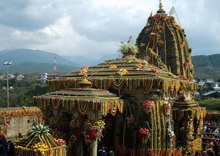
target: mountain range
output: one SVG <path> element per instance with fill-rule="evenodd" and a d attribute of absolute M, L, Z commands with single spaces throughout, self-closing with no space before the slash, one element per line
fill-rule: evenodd
<path fill-rule="evenodd" d="M 0 66 L 0 72 L 5 74 L 5 68 L 3 64 L 4 60 L 12 60 L 13 64 L 10 67 L 10 73 L 18 72 L 23 74 L 29 72 L 45 72 L 52 73 L 53 69 L 54 57 L 56 57 L 57 61 L 57 72 L 69 73 L 73 71 L 77 70 L 84 65 L 92 66 L 102 62 L 106 59 L 113 59 L 119 57 L 117 53 L 110 55 L 108 55 L 95 59 L 77 56 L 61 56 L 57 54 L 43 51 L 39 50 L 23 49 L 17 49 L 15 50 L 5 50 L 0 52 Z M 192 56 L 192 61 L 194 65 L 195 70 L 194 75 L 195 78 L 210 78 L 219 79 L 220 75 L 220 54 L 215 54 L 211 55 L 202 55 Z"/>
<path fill-rule="evenodd" d="M 23 49 L 18 49 L 14 50 L 5 50 L 0 52 L 0 63 L 0 69 L 4 68 L 4 67 L 3 63 L 6 59 L 7 61 L 11 60 L 13 61 L 13 65 L 17 65 L 21 63 L 27 62 L 42 63 L 49 63 L 53 64 L 54 62 L 54 57 L 56 57 L 57 63 L 58 61 L 60 65 L 61 64 L 71 66 L 75 66 L 75 67 L 79 66 L 79 65 L 75 63 L 65 59 L 59 55 L 54 53 L 47 52 L 39 50 Z"/>
<path fill-rule="evenodd" d="M 62 57 L 72 62 L 74 62 L 80 65 L 81 66 L 86 65 L 90 66 L 95 65 L 99 63 L 104 62 L 104 60 L 109 59 L 114 59 L 120 57 L 117 54 L 116 52 L 115 54 L 102 56 L 103 57 L 91 58 L 84 57 L 78 56 L 64 56 Z"/>
<path fill-rule="evenodd" d="M 52 73 L 53 71 L 54 57 L 56 57 L 57 65 L 57 70 L 64 72 L 70 72 L 74 70 L 79 69 L 80 65 L 74 62 L 68 60 L 64 58 L 57 54 L 39 50 L 23 49 L 17 49 L 15 50 L 5 50 L 0 52 L 0 63 L 0 71 L 1 73 L 5 73 L 5 68 L 3 64 L 4 61 L 12 61 L 12 64 L 9 69 L 11 73 L 18 72 L 23 74 L 27 72 L 45 72 Z"/>

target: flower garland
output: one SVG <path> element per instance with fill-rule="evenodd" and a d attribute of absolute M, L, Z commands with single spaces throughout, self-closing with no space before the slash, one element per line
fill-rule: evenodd
<path fill-rule="evenodd" d="M 140 70 L 145 68 L 145 66 L 141 64 L 139 64 L 134 67 L 136 70 Z"/>
<path fill-rule="evenodd" d="M 11 119 L 15 117 L 24 118 L 22 117 L 27 116 L 32 117 L 35 113 L 38 117 L 38 119 L 42 118 L 43 115 L 40 109 L 28 109 L 25 107 L 22 108 L 25 110 L 17 110 L 11 111 L 13 110 L 5 111 L 0 111 L 0 115 L 2 118 L 4 122 L 4 126 L 2 127 L 1 125 L 1 134 L 5 135 L 7 134 L 7 130 L 9 127 L 9 126 L 6 121 L 6 119 Z"/>
<path fill-rule="evenodd" d="M 122 68 L 120 69 L 116 72 L 116 75 L 120 75 L 121 76 L 125 75 L 129 73 L 127 70 L 127 69 Z"/>
<path fill-rule="evenodd" d="M 34 115 L 34 111 L 33 113 L 31 109 L 30 111 L 27 111 L 29 117 L 35 116 Z"/>
<path fill-rule="evenodd" d="M 168 104 L 164 104 L 164 111 L 166 115 L 169 115 L 171 110 L 171 106 Z"/>
<path fill-rule="evenodd" d="M 111 79 L 111 83 L 115 89 L 119 90 L 123 87 L 125 82 L 126 82 L 126 79 Z"/>
<path fill-rule="evenodd" d="M 65 140 L 61 139 L 59 139 L 56 141 L 57 145 L 61 146 L 59 145 L 66 145 L 67 144 Z"/>
<path fill-rule="evenodd" d="M 109 68 L 109 70 L 112 70 L 117 69 L 117 66 L 115 65 L 111 65 Z"/>
<path fill-rule="evenodd" d="M 144 81 L 143 79 L 143 84 L 145 88 L 146 93 L 149 93 L 151 90 L 153 86 L 157 80 L 155 79 L 156 80 L 152 79 L 145 79 Z"/>
<path fill-rule="evenodd" d="M 86 145 L 87 144 L 89 144 L 97 138 L 100 139 L 102 136 L 103 138 L 102 131 L 104 128 L 105 123 L 104 122 L 103 120 L 99 120 L 97 121 L 93 119 L 89 119 L 85 121 L 84 125 L 84 129 L 83 133 Z"/>
<path fill-rule="evenodd" d="M 77 99 L 76 101 L 76 105 L 77 103 L 78 110 L 81 115 L 86 115 L 88 112 L 90 107 L 90 103 L 91 102 L 87 101 L 82 100 L 84 101 L 80 100 L 78 101 Z"/>
<path fill-rule="evenodd" d="M 75 142 L 79 140 L 79 139 L 82 135 L 81 131 L 79 130 L 81 130 L 83 125 L 83 121 L 79 118 L 73 118 L 70 123 L 70 127 L 71 131 L 70 132 L 71 136 L 70 139 L 72 142 L 73 143 L 77 143 Z"/>
<path fill-rule="evenodd" d="M 22 109 L 20 112 L 19 110 L 17 114 L 19 118 L 23 118 L 25 114 L 25 113 Z"/>
<path fill-rule="evenodd" d="M 36 151 L 40 151 L 40 153 L 44 155 L 45 152 L 49 150 L 48 146 L 46 144 L 42 143 L 36 143 L 38 144 L 34 144 L 32 147 L 33 151 L 38 152 Z"/>
<path fill-rule="evenodd" d="M 150 100 L 146 101 L 145 101 L 143 105 L 143 107 L 144 111 L 148 114 L 152 112 L 152 110 L 154 102 L 152 101 L 148 101 Z"/>
<path fill-rule="evenodd" d="M 138 137 L 141 142 L 145 144 L 147 144 L 148 141 L 151 135 L 150 130 L 146 128 L 140 128 L 139 130 Z"/>
<path fill-rule="evenodd" d="M 7 111 L 9 112 L 5 112 L 7 113 L 9 118 L 11 119 L 15 116 L 15 112 L 13 111 Z"/>

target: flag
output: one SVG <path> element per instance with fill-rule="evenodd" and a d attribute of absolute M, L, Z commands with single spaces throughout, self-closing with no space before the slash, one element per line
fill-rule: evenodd
<path fill-rule="evenodd" d="M 173 15 L 175 12 L 174 5 L 169 12 L 169 16 Z"/>

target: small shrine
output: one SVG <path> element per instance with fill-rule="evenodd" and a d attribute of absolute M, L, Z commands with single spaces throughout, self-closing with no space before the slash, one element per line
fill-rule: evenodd
<path fill-rule="evenodd" d="M 90 149 L 92 155 L 97 155 L 97 141 L 103 137 L 102 132 L 105 126 L 105 124 L 102 117 L 107 116 L 108 113 L 113 116 L 118 112 L 122 113 L 124 108 L 124 100 L 121 99 L 114 94 L 106 90 L 90 88 L 91 82 L 84 78 L 78 82 L 79 88 L 70 88 L 62 89 L 58 91 L 48 93 L 45 95 L 35 97 L 35 102 L 41 109 L 45 115 L 46 119 L 44 120 L 47 121 L 51 118 L 55 119 L 54 118 L 55 115 L 64 117 L 65 115 L 71 117 L 67 121 L 66 129 L 65 134 L 71 134 L 70 136 L 66 135 L 63 139 L 69 139 L 72 144 L 78 143 L 73 152 L 76 155 L 81 155 L 83 151 L 83 141 L 86 147 Z M 63 131 L 65 127 L 64 123 L 59 125 L 63 128 L 59 130 L 59 126 L 55 127 L 59 132 L 58 133 Z M 48 125 L 52 125 L 49 121 Z M 54 136 L 57 137 L 57 135 Z"/>
<path fill-rule="evenodd" d="M 17 153 L 21 156 L 32 156 L 30 155 L 39 156 L 52 156 L 50 155 L 57 156 L 66 156 L 67 152 L 66 142 L 65 141 L 61 139 L 57 139 L 53 138 L 49 132 L 49 128 L 48 126 L 44 126 L 41 124 L 37 124 L 33 126 L 33 127 L 29 132 L 27 137 L 19 139 L 18 138 L 15 142 L 16 146 L 15 147 L 17 151 Z"/>
<path fill-rule="evenodd" d="M 103 62 L 93 66 L 89 67 L 85 65 L 80 70 L 56 79 L 47 81 L 49 93 L 34 98 L 35 104 L 40 107 L 47 119 L 57 116 L 65 116 L 68 118 L 69 128 L 70 136 L 66 136 L 71 143 L 74 150 L 74 154 L 79 156 L 89 148 L 89 154 L 92 156 L 97 156 L 97 146 L 101 143 L 108 147 L 113 147 L 116 155 L 123 156 L 131 155 L 140 156 L 159 155 L 163 156 L 168 155 L 180 156 L 186 154 L 194 155 L 202 150 L 202 138 L 203 120 L 207 111 L 200 107 L 198 103 L 193 99 L 198 86 L 193 80 L 193 66 L 191 60 L 191 54 L 192 50 L 188 45 L 184 30 L 178 25 L 173 16 L 168 16 L 164 10 L 160 1 L 159 9 L 155 15 L 150 15 L 146 25 L 140 33 L 136 43 L 132 42 L 132 36 L 126 42 L 122 42 L 119 51 L 123 56 L 112 60 L 107 59 Z"/>

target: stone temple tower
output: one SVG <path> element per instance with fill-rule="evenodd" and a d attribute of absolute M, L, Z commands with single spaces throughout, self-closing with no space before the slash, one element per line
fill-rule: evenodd
<path fill-rule="evenodd" d="M 193 80 L 193 73 L 194 69 L 191 60 L 191 53 L 192 49 L 189 47 L 184 29 L 178 24 L 173 16 L 170 16 L 164 11 L 162 3 L 160 1 L 159 9 L 155 15 L 150 14 L 150 15 L 145 26 L 140 33 L 137 39 L 136 43 L 139 48 L 139 52 L 137 57 L 144 59 L 153 64 L 159 67 L 167 68 L 171 72 L 179 77 L 186 79 Z"/>

